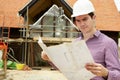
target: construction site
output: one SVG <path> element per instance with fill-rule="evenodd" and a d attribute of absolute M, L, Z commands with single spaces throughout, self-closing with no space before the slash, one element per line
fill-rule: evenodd
<path fill-rule="evenodd" d="M 66 42 L 70 42 L 74 40 L 75 38 L 79 37 L 80 31 L 79 32 L 73 22 L 73 20 L 71 17 L 72 11 L 72 7 L 74 3 L 76 0 L 47 0 L 49 1 L 43 0 L 19 0 L 21 1 L 15 0 L 10 1 L 8 0 L 1 0 L 0 3 L 2 3 L 0 11 L 0 48 L 2 56 L 3 64 L 3 68 L 0 69 L 0 80 L 22 80 L 20 79 L 27 80 L 67 80 L 65 76 L 60 72 L 58 70 L 54 70 L 50 64 L 46 61 L 42 60 L 41 55 L 42 49 L 39 45 L 38 42 L 38 38 L 41 37 L 42 41 L 48 46 L 60 44 Z M 97 29 L 102 30 L 100 31 L 104 33 L 115 40 L 119 48 L 119 41 L 120 33 L 119 35 L 120 27 L 120 12 L 118 9 L 114 0 L 99 0 L 101 1 L 95 0 L 91 0 L 93 3 L 96 9 L 96 13 L 97 17 L 96 21 Z M 10 61 L 14 62 L 28 65 L 32 70 L 28 71 L 18 70 L 13 66 L 9 66 L 8 61 Z M 99 1 L 99 5 L 97 4 Z"/>

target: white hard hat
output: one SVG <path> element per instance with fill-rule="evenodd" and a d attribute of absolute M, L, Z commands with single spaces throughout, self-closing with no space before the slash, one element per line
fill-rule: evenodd
<path fill-rule="evenodd" d="M 89 1 L 91 0 L 77 0 L 73 6 L 73 13 L 71 17 L 75 17 L 81 15 L 87 14 L 91 12 L 94 12 L 95 10 L 93 4 Z"/>

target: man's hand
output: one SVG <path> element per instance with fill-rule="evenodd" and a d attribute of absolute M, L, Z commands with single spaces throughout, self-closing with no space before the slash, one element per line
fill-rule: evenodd
<path fill-rule="evenodd" d="M 28 71 L 33 69 L 28 66 L 29 65 L 24 65 L 23 69 L 22 70 L 26 71 L 27 70 Z"/>
<path fill-rule="evenodd" d="M 45 60 L 50 61 L 50 60 L 47 55 L 44 51 L 42 51 L 41 56 L 42 59 Z"/>
<path fill-rule="evenodd" d="M 95 75 L 105 77 L 109 76 L 108 75 L 108 69 L 106 68 L 102 65 L 97 63 L 87 63 L 85 66 L 86 69 L 91 72 Z"/>

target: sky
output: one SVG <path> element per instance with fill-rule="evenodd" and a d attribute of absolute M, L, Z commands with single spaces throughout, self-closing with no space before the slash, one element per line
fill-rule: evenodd
<path fill-rule="evenodd" d="M 120 12 L 120 0 L 114 0 L 115 3 L 118 11 Z"/>

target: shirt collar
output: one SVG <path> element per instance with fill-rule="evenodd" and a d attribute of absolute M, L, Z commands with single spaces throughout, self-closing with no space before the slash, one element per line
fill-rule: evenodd
<path fill-rule="evenodd" d="M 99 36 L 101 32 L 98 30 L 97 30 L 94 35 L 94 36 L 99 37 Z"/>
<path fill-rule="evenodd" d="M 95 38 L 96 36 L 98 38 L 101 32 L 98 30 L 93 34 Z M 78 38 L 83 39 L 83 35 L 84 34 L 80 33 L 80 37 Z"/>

